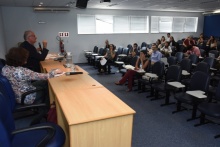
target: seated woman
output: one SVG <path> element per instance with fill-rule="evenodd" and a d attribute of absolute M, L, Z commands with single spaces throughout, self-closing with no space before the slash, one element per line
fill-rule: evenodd
<path fill-rule="evenodd" d="M 206 51 L 209 52 L 211 50 L 216 50 L 217 48 L 217 42 L 214 36 L 210 36 L 210 39 L 207 41 L 206 46 L 207 46 Z"/>
<path fill-rule="evenodd" d="M 48 86 L 48 84 L 46 80 L 55 76 L 54 75 L 62 73 L 62 71 L 58 69 L 52 70 L 48 73 L 41 73 L 35 72 L 29 69 L 22 67 L 27 61 L 29 54 L 29 53 L 26 49 L 19 47 L 14 47 L 9 50 L 5 57 L 6 57 L 6 64 L 2 69 L 2 75 L 4 75 L 9 81 L 15 94 L 16 99 L 17 103 L 21 103 L 21 96 L 22 94 L 31 90 L 34 90 L 39 87 L 42 88 L 47 88 L 46 90 L 44 91 L 48 93 L 48 89 L 47 84 Z M 46 97 L 44 92 L 40 91 L 41 92 L 32 93 L 26 96 L 25 101 L 24 99 L 24 104 L 30 104 L 44 102 L 49 103 L 49 97 Z M 32 80 L 36 80 L 36 81 L 31 83 Z M 42 99 L 42 97 L 46 98 L 47 99 Z"/>
<path fill-rule="evenodd" d="M 104 72 L 106 72 L 107 71 L 106 66 L 107 63 L 113 63 L 113 61 L 115 58 L 116 52 L 115 54 L 115 49 L 116 47 L 112 44 L 110 44 L 109 49 L 103 58 L 101 58 L 102 61 L 104 57 L 107 61 L 106 64 L 102 65 L 101 66 L 101 62 L 99 63 L 98 70 L 99 73 Z"/>
<path fill-rule="evenodd" d="M 170 43 L 167 41 L 166 40 L 164 47 L 160 50 L 163 56 L 163 57 L 167 57 L 171 56 L 172 50 L 170 46 Z"/>
<path fill-rule="evenodd" d="M 192 54 L 194 54 L 198 56 L 198 57 L 202 55 L 201 54 L 199 48 L 195 46 L 189 45 L 187 48 L 187 50 L 184 54 L 185 57 L 188 57 Z"/>
<path fill-rule="evenodd" d="M 147 69 L 148 63 L 149 65 L 149 60 L 146 58 L 147 54 L 148 53 L 144 50 L 143 50 L 141 51 L 140 52 L 140 56 L 136 62 L 135 69 L 133 70 L 128 70 L 125 74 L 120 81 L 114 83 L 117 85 L 121 85 L 124 84 L 128 79 L 128 89 L 125 91 L 130 92 L 132 90 L 133 80 L 134 75 L 138 72 L 135 70 L 139 70 L 140 69 L 140 65 L 142 65 L 142 69 Z"/>
<path fill-rule="evenodd" d="M 197 41 L 197 46 L 201 49 L 203 49 L 204 45 L 204 40 L 203 33 L 201 33 L 198 40 Z"/>

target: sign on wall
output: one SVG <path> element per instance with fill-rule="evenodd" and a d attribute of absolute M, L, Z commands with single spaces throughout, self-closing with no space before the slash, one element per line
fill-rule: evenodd
<path fill-rule="evenodd" d="M 69 32 L 60 32 L 58 33 L 59 37 L 69 37 Z"/>

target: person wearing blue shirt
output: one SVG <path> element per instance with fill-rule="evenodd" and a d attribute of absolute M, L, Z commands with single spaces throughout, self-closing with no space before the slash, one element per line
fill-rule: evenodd
<path fill-rule="evenodd" d="M 158 48 L 156 44 L 154 43 L 153 42 L 152 46 L 151 50 L 152 48 L 151 58 L 150 56 L 151 64 L 152 65 L 156 62 L 161 60 L 162 56 L 161 52 L 157 50 L 159 49 Z"/>

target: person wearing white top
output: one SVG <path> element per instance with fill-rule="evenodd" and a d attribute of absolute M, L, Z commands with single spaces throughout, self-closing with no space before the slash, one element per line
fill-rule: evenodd
<path fill-rule="evenodd" d="M 171 56 L 172 50 L 170 46 L 168 40 L 167 42 L 166 40 L 165 45 L 161 50 L 161 54 L 162 53 L 164 57 L 168 57 Z"/>

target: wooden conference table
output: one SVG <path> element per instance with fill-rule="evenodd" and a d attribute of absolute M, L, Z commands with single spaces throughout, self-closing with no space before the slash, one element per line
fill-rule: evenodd
<path fill-rule="evenodd" d="M 58 124 L 62 127 L 66 135 L 65 147 L 131 147 L 132 132 L 133 120 L 133 114 L 136 112 L 128 106 L 116 96 L 101 84 L 88 75 L 86 71 L 79 67 L 77 67 L 78 71 L 82 71 L 84 74 L 66 76 L 66 75 L 49 79 L 49 86 L 50 98 L 51 104 L 54 100 L 56 104 Z M 67 71 L 70 69 L 65 68 L 62 63 L 50 59 L 41 62 L 42 72 L 49 72 L 51 69 L 58 68 L 62 69 L 63 71 Z"/>

